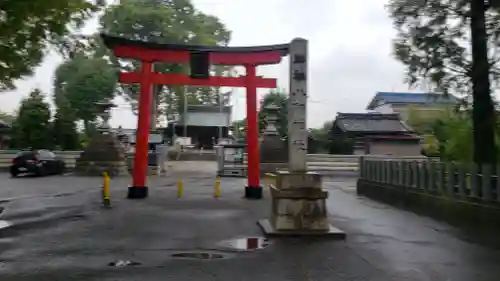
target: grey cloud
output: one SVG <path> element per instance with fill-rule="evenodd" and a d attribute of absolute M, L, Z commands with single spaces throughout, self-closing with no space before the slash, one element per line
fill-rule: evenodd
<path fill-rule="evenodd" d="M 402 66 L 394 60 L 390 59 L 388 54 L 372 52 L 354 52 L 347 50 L 337 49 L 331 53 L 329 57 L 325 58 L 324 63 L 313 65 L 310 70 L 310 82 L 309 91 L 310 95 L 309 112 L 308 116 L 309 120 L 308 124 L 312 127 L 321 125 L 324 121 L 334 119 L 337 112 L 363 112 L 367 104 L 376 91 L 404 90 L 406 87 L 403 82 L 404 74 L 404 70 Z"/>

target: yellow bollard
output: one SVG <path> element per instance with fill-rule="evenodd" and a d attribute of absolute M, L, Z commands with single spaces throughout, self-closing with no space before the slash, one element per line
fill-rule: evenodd
<path fill-rule="evenodd" d="M 178 180 L 177 185 L 178 189 L 177 190 L 177 197 L 180 198 L 182 197 L 183 191 L 183 184 L 182 180 Z"/>
<path fill-rule="evenodd" d="M 218 179 L 216 179 L 215 186 L 215 191 L 214 196 L 215 198 L 219 198 L 221 194 L 220 185 L 220 180 Z"/>
<path fill-rule="evenodd" d="M 109 175 L 105 172 L 103 174 L 103 207 L 107 208 L 111 208 L 110 195 L 110 179 Z"/>

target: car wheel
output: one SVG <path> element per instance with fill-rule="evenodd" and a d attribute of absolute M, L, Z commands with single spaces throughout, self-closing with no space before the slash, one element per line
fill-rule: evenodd
<path fill-rule="evenodd" d="M 16 171 L 11 171 L 10 173 L 12 178 L 17 178 L 18 176 L 18 172 Z"/>
<path fill-rule="evenodd" d="M 63 175 L 65 172 L 65 167 L 64 163 L 62 163 L 58 165 L 57 169 L 56 174 L 61 175 Z"/>
<path fill-rule="evenodd" d="M 35 174 L 37 175 L 35 176 L 39 176 L 42 177 L 46 175 L 47 173 L 44 167 L 42 166 L 40 167 L 38 167 L 38 168 Z"/>

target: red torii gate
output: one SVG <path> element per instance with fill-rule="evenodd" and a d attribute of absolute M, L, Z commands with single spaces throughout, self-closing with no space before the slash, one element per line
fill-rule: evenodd
<path fill-rule="evenodd" d="M 145 198 L 149 195 L 146 183 L 148 144 L 150 117 L 150 108 L 152 101 L 152 84 L 209 86 L 246 87 L 247 134 L 248 174 L 248 184 L 245 189 L 245 198 L 258 199 L 262 197 L 262 190 L 260 186 L 259 134 L 258 125 L 256 88 L 276 88 L 276 79 L 263 78 L 256 75 L 256 67 L 260 65 L 279 64 L 283 56 L 289 55 L 289 44 L 248 47 L 230 47 L 208 46 L 176 44 L 163 44 L 132 40 L 108 35 L 100 34 L 107 47 L 112 50 L 115 56 L 135 59 L 141 61 L 141 72 L 120 73 L 119 81 L 123 83 L 140 83 L 139 107 L 136 140 L 136 150 L 133 169 L 133 182 L 128 191 L 128 198 L 133 199 Z M 179 74 L 165 74 L 153 72 L 153 62 L 191 63 L 191 76 Z M 215 77 L 209 75 L 210 64 L 229 65 L 243 65 L 246 69 L 246 76 L 234 77 Z"/>

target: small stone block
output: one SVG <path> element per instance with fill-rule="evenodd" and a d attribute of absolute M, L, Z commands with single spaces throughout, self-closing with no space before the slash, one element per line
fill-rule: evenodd
<path fill-rule="evenodd" d="M 266 236 L 300 236 L 321 237 L 325 237 L 333 239 L 343 240 L 346 239 L 346 233 L 343 231 L 330 225 L 328 230 L 322 230 L 318 231 L 312 230 L 294 230 L 280 231 L 275 229 L 272 225 L 268 219 L 263 219 L 258 221 L 258 226 L 262 229 Z"/>
<path fill-rule="evenodd" d="M 277 178 L 277 189 L 300 188 L 322 188 L 322 183 L 321 176 L 319 173 L 311 172 L 299 173 L 297 172 L 281 171 L 276 172 Z"/>
<path fill-rule="evenodd" d="M 328 198 L 328 192 L 317 188 L 304 188 L 286 189 L 282 189 L 272 188 L 272 194 L 273 198 L 300 199 L 308 199 L 312 200 L 317 199 L 324 199 Z"/>

